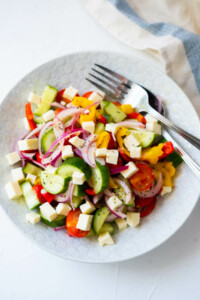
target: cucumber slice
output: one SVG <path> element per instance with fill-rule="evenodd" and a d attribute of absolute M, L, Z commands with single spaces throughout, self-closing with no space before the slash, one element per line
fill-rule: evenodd
<path fill-rule="evenodd" d="M 81 197 L 85 196 L 85 191 L 86 187 L 84 183 L 83 185 L 76 185 L 74 186 L 73 195 L 77 197 Z"/>
<path fill-rule="evenodd" d="M 67 188 L 67 184 L 69 180 L 69 178 L 65 178 L 61 176 L 57 175 L 50 174 L 46 171 L 42 171 L 40 177 L 41 183 L 45 190 L 50 193 L 53 194 L 59 194 L 65 192 Z"/>
<path fill-rule="evenodd" d="M 54 221 L 49 222 L 41 213 L 40 211 L 39 213 L 41 217 L 41 221 L 46 224 L 46 225 L 54 228 L 65 225 L 66 221 L 66 216 L 60 215 L 57 216 L 56 219 L 52 220 Z"/>
<path fill-rule="evenodd" d="M 70 157 L 65 160 L 61 166 L 57 169 L 56 173 L 61 176 L 66 177 L 72 177 L 73 173 L 76 171 L 83 172 L 85 175 L 87 181 L 91 176 L 91 170 L 89 167 L 81 158 L 77 157 Z"/>
<path fill-rule="evenodd" d="M 94 189 L 95 193 L 97 194 L 101 192 L 108 187 L 109 183 L 110 174 L 107 165 L 102 165 L 98 162 L 96 162 L 96 167 L 94 168 L 92 168 L 92 182 Z"/>
<path fill-rule="evenodd" d="M 56 139 L 53 129 L 54 128 L 51 128 L 47 130 L 42 137 L 41 141 L 41 145 L 43 153 L 46 153 L 50 147 Z M 52 150 L 54 150 L 53 148 Z"/>
<path fill-rule="evenodd" d="M 41 97 L 41 101 L 37 108 L 36 107 L 35 115 L 40 116 L 41 116 L 50 109 L 50 105 L 55 99 L 58 92 L 58 90 L 53 87 L 49 85 L 46 85 L 46 86 Z"/>
<path fill-rule="evenodd" d="M 114 189 L 114 192 L 118 198 L 122 201 L 124 205 L 132 207 L 136 206 L 135 205 L 133 198 L 132 200 L 127 203 L 125 202 L 126 196 L 126 195 L 122 187 L 118 186 L 118 187 Z"/>
<path fill-rule="evenodd" d="M 95 134 L 98 134 L 104 131 L 105 129 L 105 125 L 102 123 L 97 123 L 95 130 Z"/>
<path fill-rule="evenodd" d="M 41 124 L 45 123 L 45 121 L 43 117 L 37 117 L 35 115 L 33 119 L 36 124 Z"/>
<path fill-rule="evenodd" d="M 110 223 L 104 223 L 99 232 L 99 234 L 106 232 L 109 232 L 111 235 L 114 234 L 114 226 Z M 96 236 L 94 229 L 92 228 L 89 232 L 87 236 L 87 237 Z"/>
<path fill-rule="evenodd" d="M 28 181 L 23 182 L 20 186 L 20 187 L 24 196 L 28 193 L 27 192 L 31 191 L 32 190 L 32 186 L 30 182 Z"/>
<path fill-rule="evenodd" d="M 40 168 L 36 166 L 31 163 L 27 163 L 25 167 L 24 166 L 23 171 L 25 174 L 29 174 L 28 173 L 36 176 L 40 176 L 40 175 L 42 171 L 42 169 L 40 169 Z"/>
<path fill-rule="evenodd" d="M 73 204 L 74 208 L 78 208 L 83 201 L 82 197 L 73 196 L 72 199 Z"/>
<path fill-rule="evenodd" d="M 27 205 L 30 210 L 37 208 L 37 207 L 42 204 L 40 202 L 36 195 L 36 193 L 32 190 L 31 190 L 27 192 L 24 197 L 25 197 L 25 200 Z"/>
<path fill-rule="evenodd" d="M 150 146 L 154 143 L 158 136 L 159 135 L 153 132 L 142 131 L 138 131 L 134 130 L 135 131 L 131 131 L 135 134 L 134 135 L 140 143 L 140 144 L 142 148 L 146 148 Z"/>
<path fill-rule="evenodd" d="M 103 100 L 100 104 L 101 109 L 104 111 L 105 106 L 110 102 L 108 101 Z"/>
<path fill-rule="evenodd" d="M 112 117 L 113 121 L 116 123 L 120 122 L 126 118 L 128 116 L 123 112 L 114 104 L 110 102 L 104 107 L 105 112 Z"/>
<path fill-rule="evenodd" d="M 110 212 L 107 206 L 105 206 L 97 210 L 94 216 L 93 223 L 93 227 L 95 234 L 99 234 L 102 227 L 104 223 Z"/>

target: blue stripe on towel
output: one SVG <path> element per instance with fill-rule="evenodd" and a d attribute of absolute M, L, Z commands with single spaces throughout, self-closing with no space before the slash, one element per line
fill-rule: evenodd
<path fill-rule="evenodd" d="M 181 40 L 184 46 L 185 52 L 194 75 L 199 92 L 200 92 L 200 67 L 199 69 L 200 61 L 200 38 L 198 35 L 188 31 L 178 26 L 172 24 L 160 22 L 156 23 L 148 23 L 143 20 L 137 14 L 130 6 L 125 0 L 109 0 L 109 2 L 113 4 L 116 8 L 128 18 L 146 30 L 157 36 L 171 35 Z"/>

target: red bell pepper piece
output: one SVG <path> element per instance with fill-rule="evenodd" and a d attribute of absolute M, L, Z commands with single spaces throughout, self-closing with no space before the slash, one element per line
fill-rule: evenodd
<path fill-rule="evenodd" d="M 40 156 L 39 151 L 37 151 L 36 156 L 37 161 L 40 163 L 42 162 L 42 160 Z"/>
<path fill-rule="evenodd" d="M 135 119 L 139 122 L 142 122 L 143 124 L 147 124 L 145 123 L 147 122 L 144 116 L 136 112 L 133 112 L 127 115 L 128 120 L 129 119 Z"/>
<path fill-rule="evenodd" d="M 81 96 L 88 99 L 93 92 L 94 91 L 91 91 L 87 92 Z"/>
<path fill-rule="evenodd" d="M 106 124 L 107 122 L 106 118 L 104 116 L 100 115 L 99 114 L 98 121 L 101 123 Z"/>
<path fill-rule="evenodd" d="M 162 149 L 163 153 L 162 156 L 159 157 L 159 159 L 162 159 L 166 157 L 171 154 L 174 150 L 174 147 L 171 141 L 167 141 L 169 142 L 165 142 Z"/>
<path fill-rule="evenodd" d="M 36 128 L 37 126 L 33 119 L 34 117 L 34 115 L 32 111 L 31 104 L 30 102 L 26 104 L 25 107 L 25 112 L 27 120 L 31 129 L 32 130 Z"/>
<path fill-rule="evenodd" d="M 56 101 L 59 102 L 62 100 L 65 89 L 64 89 L 60 91 L 59 91 L 56 97 Z"/>
<path fill-rule="evenodd" d="M 91 189 L 86 189 L 85 192 L 89 195 L 94 196 L 95 194 L 95 193 L 94 189 L 90 188 Z"/>
<path fill-rule="evenodd" d="M 120 106 L 122 105 L 120 103 L 116 101 L 112 101 L 112 103 L 119 107 Z"/>
<path fill-rule="evenodd" d="M 124 150 L 121 148 L 118 149 L 121 157 L 124 161 L 129 162 L 133 160 L 129 157 L 129 156 L 125 154 Z"/>
<path fill-rule="evenodd" d="M 107 149 L 116 149 L 117 147 L 117 145 L 116 140 L 115 142 L 112 135 L 109 131 L 110 137 L 110 138 Z"/>
<path fill-rule="evenodd" d="M 62 111 L 64 110 L 61 108 L 57 108 L 55 111 L 55 116 L 61 112 Z"/>
<path fill-rule="evenodd" d="M 42 189 L 43 191 L 43 186 L 40 184 L 35 185 L 33 187 L 33 191 L 36 193 L 37 197 L 42 204 L 46 202 L 46 201 L 41 192 Z"/>
<path fill-rule="evenodd" d="M 45 191 L 45 193 L 42 193 L 42 195 L 47 202 L 50 203 L 54 200 L 55 196 L 56 195 L 50 194 L 50 193 Z"/>

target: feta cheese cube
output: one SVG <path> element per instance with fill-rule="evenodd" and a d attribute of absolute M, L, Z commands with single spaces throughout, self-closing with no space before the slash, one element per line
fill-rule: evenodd
<path fill-rule="evenodd" d="M 26 180 L 30 181 L 32 185 L 34 185 L 37 178 L 35 175 L 28 173 L 26 177 Z"/>
<path fill-rule="evenodd" d="M 85 203 L 80 206 L 80 209 L 83 214 L 88 214 L 92 213 L 96 209 L 92 202 L 88 201 L 85 202 Z"/>
<path fill-rule="evenodd" d="M 88 100 L 95 102 L 97 102 L 103 100 L 103 98 L 101 94 L 96 92 L 93 92 L 88 98 Z"/>
<path fill-rule="evenodd" d="M 26 219 L 27 223 L 28 223 L 33 225 L 39 222 L 41 218 L 40 215 L 34 212 L 33 212 L 26 214 Z"/>
<path fill-rule="evenodd" d="M 116 133 L 117 128 L 117 124 L 113 123 L 107 123 L 105 127 L 105 130 L 114 134 Z"/>
<path fill-rule="evenodd" d="M 100 149 L 96 149 L 95 153 L 96 157 L 106 156 L 107 154 L 107 149 L 105 148 L 98 148 Z"/>
<path fill-rule="evenodd" d="M 131 151 L 130 152 L 130 157 L 133 158 L 140 158 L 141 157 L 142 149 L 141 147 L 132 147 Z"/>
<path fill-rule="evenodd" d="M 93 121 L 90 121 L 86 122 L 82 122 L 82 128 L 88 132 L 91 132 L 89 133 L 93 134 L 95 130 L 95 123 Z"/>
<path fill-rule="evenodd" d="M 109 206 L 111 210 L 116 210 L 118 208 L 122 205 L 122 201 L 116 196 L 111 196 L 108 200 L 108 202 L 107 200 Z"/>
<path fill-rule="evenodd" d="M 60 104 L 64 106 L 66 106 L 66 102 L 65 101 L 61 101 Z"/>
<path fill-rule="evenodd" d="M 18 146 L 20 151 L 33 150 L 37 150 L 38 148 L 38 139 L 36 138 L 33 139 L 21 140 L 18 141 Z"/>
<path fill-rule="evenodd" d="M 67 216 L 71 209 L 71 207 L 67 204 L 63 203 L 59 203 L 56 208 L 56 211 L 58 215 L 62 215 Z"/>
<path fill-rule="evenodd" d="M 89 231 L 91 228 L 93 217 L 93 215 L 80 214 L 79 217 L 76 227 L 78 229 L 85 231 Z"/>
<path fill-rule="evenodd" d="M 39 123 L 38 125 L 37 123 L 37 128 L 41 129 L 44 125 L 46 123 Z"/>
<path fill-rule="evenodd" d="M 125 165 L 130 167 L 128 169 L 121 172 L 121 174 L 122 174 L 124 178 L 129 178 L 138 171 L 138 169 L 134 163 L 133 162 L 129 162 L 129 163 Z"/>
<path fill-rule="evenodd" d="M 115 164 L 116 165 L 118 161 L 118 158 L 119 154 L 118 150 L 107 150 L 106 162 L 111 164 Z"/>
<path fill-rule="evenodd" d="M 145 118 L 147 122 L 148 123 L 158 123 L 158 120 L 154 118 L 154 117 L 149 114 L 148 114 L 144 116 L 146 117 Z"/>
<path fill-rule="evenodd" d="M 100 234 L 98 239 L 99 243 L 101 246 L 108 245 L 113 245 L 114 243 L 113 239 L 110 234 L 109 232 L 105 232 L 101 234 Z"/>
<path fill-rule="evenodd" d="M 46 202 L 40 206 L 40 209 L 41 213 L 44 217 L 45 218 L 50 222 L 54 220 L 57 216 L 57 213 L 55 209 L 47 202 Z"/>
<path fill-rule="evenodd" d="M 41 116 L 43 117 L 43 118 L 45 122 L 47 122 L 53 119 L 54 119 L 55 115 L 55 112 L 53 110 L 49 110 Z"/>
<path fill-rule="evenodd" d="M 69 157 L 73 157 L 74 155 L 74 151 L 73 153 L 72 146 L 70 145 L 65 145 L 67 146 L 63 146 L 62 153 L 62 159 L 64 160 Z"/>
<path fill-rule="evenodd" d="M 31 130 L 30 126 L 26 117 L 24 117 L 23 120 L 24 126 L 27 131 L 30 131 Z"/>
<path fill-rule="evenodd" d="M 12 200 L 17 198 L 21 196 L 22 194 L 22 192 L 20 186 L 18 182 L 9 182 L 5 185 L 5 189 L 7 194 L 9 198 L 10 199 Z"/>
<path fill-rule="evenodd" d="M 46 171 L 49 173 L 54 175 L 56 172 L 57 168 L 52 166 L 53 165 L 49 165 L 46 167 Z"/>
<path fill-rule="evenodd" d="M 65 98 L 71 101 L 72 101 L 78 92 L 79 91 L 71 86 L 68 88 L 66 88 L 63 94 L 63 98 Z"/>
<path fill-rule="evenodd" d="M 172 191 L 172 187 L 168 186 L 164 186 L 163 185 L 162 190 L 160 194 L 162 196 L 163 196 L 168 193 L 171 193 Z"/>
<path fill-rule="evenodd" d="M 74 137 L 73 137 L 70 139 L 69 140 L 70 143 L 74 146 L 78 148 L 80 148 L 84 145 L 85 141 L 77 136 L 76 136 Z"/>
<path fill-rule="evenodd" d="M 161 129 L 161 125 L 156 123 L 150 122 L 152 123 L 146 123 L 146 129 L 149 131 L 155 132 L 156 133 L 160 135 L 161 135 L 162 131 Z"/>
<path fill-rule="evenodd" d="M 126 148 L 127 148 L 130 153 L 132 149 L 134 147 L 136 147 L 140 145 L 140 143 L 134 135 L 135 134 L 131 134 L 127 136 L 124 140 L 124 144 Z"/>
<path fill-rule="evenodd" d="M 9 164 L 9 165 L 13 165 L 21 160 L 20 156 L 19 156 L 18 152 L 13 152 L 9 154 L 8 154 L 5 156 Z"/>
<path fill-rule="evenodd" d="M 16 181 L 20 182 L 24 180 L 25 178 L 23 171 L 21 167 L 13 169 L 11 171 L 12 176 L 14 181 Z"/>
<path fill-rule="evenodd" d="M 117 226 L 119 230 L 122 230 L 126 228 L 127 227 L 127 223 L 126 219 L 118 218 L 115 220 Z"/>
<path fill-rule="evenodd" d="M 75 171 L 72 176 L 73 182 L 74 184 L 81 185 L 84 183 L 85 179 L 85 174 L 81 172 L 77 171 Z"/>
<path fill-rule="evenodd" d="M 140 213 L 132 212 L 128 212 L 127 215 L 127 224 L 132 227 L 136 227 L 140 222 Z"/>
<path fill-rule="evenodd" d="M 40 103 L 40 96 L 39 96 L 36 94 L 32 92 L 30 92 L 28 97 L 28 101 L 33 104 L 37 104 L 36 105 Z"/>

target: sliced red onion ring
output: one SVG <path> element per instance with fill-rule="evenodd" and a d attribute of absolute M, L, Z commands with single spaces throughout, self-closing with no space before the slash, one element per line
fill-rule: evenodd
<path fill-rule="evenodd" d="M 100 193 L 93 196 L 93 203 L 96 204 L 97 204 L 98 200 L 99 201 L 103 194 L 103 192 Z"/>
<path fill-rule="evenodd" d="M 43 156 L 41 145 L 41 141 L 42 137 L 44 134 L 47 128 L 53 124 L 52 121 L 50 121 L 45 124 L 43 126 L 40 131 L 39 137 L 38 140 L 38 148 L 41 159 Z"/>
<path fill-rule="evenodd" d="M 60 203 L 65 203 L 70 201 L 69 196 L 69 187 L 71 186 L 68 186 L 67 191 L 66 189 L 65 193 L 56 195 L 54 199 L 56 201 Z"/>
<path fill-rule="evenodd" d="M 96 135 L 92 134 L 86 140 L 84 146 L 84 148 L 82 148 L 82 152 L 83 158 L 86 163 L 92 167 L 94 167 L 96 166 L 95 157 L 96 144 L 93 144 L 96 137 Z"/>
<path fill-rule="evenodd" d="M 52 162 L 52 166 L 57 168 L 61 165 L 62 161 L 62 154 L 60 151 L 60 156 L 56 157 L 58 158 L 53 161 Z"/>
<path fill-rule="evenodd" d="M 57 148 L 50 156 L 42 159 L 42 164 L 46 165 L 51 163 L 53 164 L 56 160 L 57 162 L 57 160 L 61 155 L 61 150 Z"/>
<path fill-rule="evenodd" d="M 67 109 L 65 106 L 59 103 L 55 102 L 51 103 L 50 105 L 53 107 L 65 109 Z"/>
<path fill-rule="evenodd" d="M 81 109 L 77 107 L 70 107 L 68 108 L 67 108 L 59 113 L 57 116 L 59 119 L 63 121 L 63 119 L 67 118 L 68 117 L 73 117 L 75 115 L 83 112 L 83 109 Z"/>
<path fill-rule="evenodd" d="M 19 151 L 20 157 L 23 159 L 29 160 L 33 158 L 36 154 L 36 151 L 28 153 L 25 153 L 21 151 Z"/>
<path fill-rule="evenodd" d="M 40 128 L 36 127 L 38 128 L 36 128 L 29 133 L 28 134 L 24 139 L 26 139 L 24 140 L 28 139 L 37 133 L 42 129 Z"/>
<path fill-rule="evenodd" d="M 83 155 L 81 150 L 77 148 L 74 147 L 73 150 L 76 155 L 82 158 L 83 158 Z"/>
<path fill-rule="evenodd" d="M 109 197 L 115 196 L 115 193 L 111 192 L 108 188 L 105 190 L 104 189 L 104 194 Z"/>
<path fill-rule="evenodd" d="M 118 167 L 115 168 L 111 169 L 110 170 L 110 175 L 113 175 L 119 173 L 128 169 L 130 167 L 128 166 L 122 166 Z"/>
<path fill-rule="evenodd" d="M 64 229 L 66 229 L 66 226 L 64 225 L 62 226 L 61 226 L 54 228 L 54 231 L 58 231 Z"/>
<path fill-rule="evenodd" d="M 122 213 L 119 209 L 116 209 L 115 211 L 111 209 L 108 203 L 108 197 L 105 197 L 105 202 L 107 206 L 111 213 L 115 215 L 116 217 L 121 218 L 126 218 L 126 214 Z"/>
<path fill-rule="evenodd" d="M 140 128 L 145 128 L 145 125 L 142 123 L 135 120 L 126 120 L 128 121 L 124 121 L 117 123 L 117 127 L 121 126 L 129 128 L 137 128 L 135 129 Z"/>
<path fill-rule="evenodd" d="M 110 213 L 108 217 L 106 218 L 105 222 L 112 222 L 117 218 L 114 214 Z M 121 207 L 117 209 L 118 212 L 122 212 L 124 208 L 124 205 L 121 206 Z"/>
<path fill-rule="evenodd" d="M 132 192 L 130 188 L 126 182 L 120 179 L 116 178 L 114 178 L 114 182 L 115 182 L 120 186 L 122 187 L 126 195 L 125 203 L 127 204 L 128 203 L 132 200 Z"/>
<path fill-rule="evenodd" d="M 134 189 L 133 190 L 135 195 L 137 195 L 139 197 L 144 198 L 148 198 L 153 197 L 158 194 L 161 189 L 162 185 L 162 173 L 159 173 L 158 181 L 157 182 L 151 189 L 152 190 L 146 191 L 141 192 Z"/>

